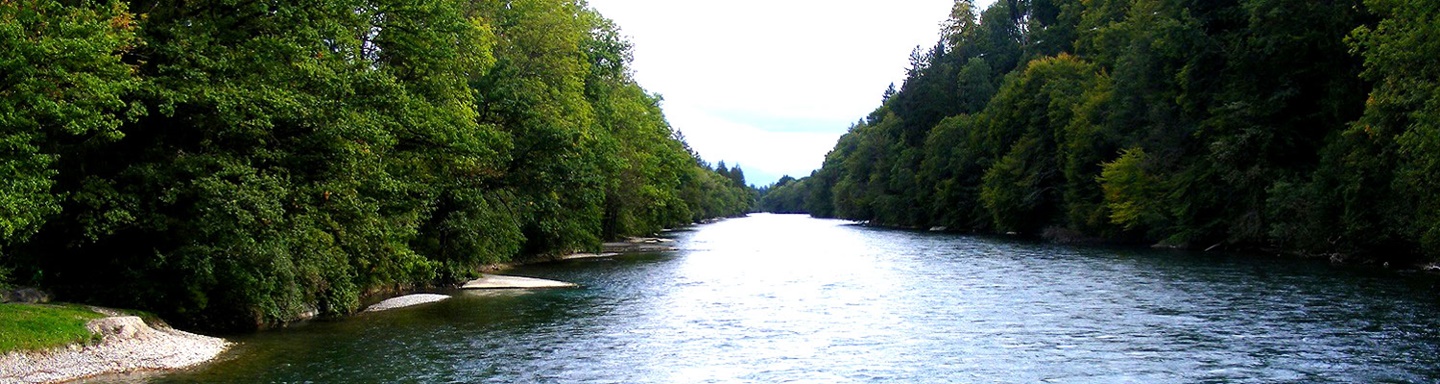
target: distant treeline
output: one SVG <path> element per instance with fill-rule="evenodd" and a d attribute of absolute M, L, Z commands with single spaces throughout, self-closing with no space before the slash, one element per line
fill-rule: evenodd
<path fill-rule="evenodd" d="M 1407 261 L 1440 258 L 1440 2 L 1430 0 L 1001 0 L 978 14 L 970 1 L 957 1 L 936 47 L 915 50 L 904 86 L 885 92 L 883 104 L 844 135 L 819 170 L 802 179 L 785 178 L 767 190 L 760 209 L 866 221 L 881 225 L 1034 235 L 1069 240 L 1152 242 L 1187 248 L 1265 249 Z"/>
<path fill-rule="evenodd" d="M 151 310 L 182 325 L 239 330 L 296 319 L 306 313 L 341 314 L 355 311 L 365 293 L 455 281 L 475 275 L 478 266 L 532 255 L 596 249 L 602 240 L 748 212 L 755 197 L 738 168 L 712 169 L 698 158 L 661 114 L 660 98 L 637 86 L 628 67 L 632 50 L 614 24 L 577 0 L 94 1 L 3 0 L 0 9 L 0 284 L 36 285 L 56 291 L 62 299 Z"/>

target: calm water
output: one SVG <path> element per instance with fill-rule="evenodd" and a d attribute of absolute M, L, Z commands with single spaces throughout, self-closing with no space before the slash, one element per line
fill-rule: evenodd
<path fill-rule="evenodd" d="M 1440 278 L 1367 267 L 1335 267 L 1323 262 L 1124 249 L 1078 248 L 999 239 L 875 229 L 799 216 L 757 215 L 673 233 L 683 251 L 526 267 L 511 273 L 580 283 L 582 289 L 463 295 L 446 302 L 242 337 L 242 344 L 217 362 L 188 372 L 109 379 L 156 382 L 606 382 L 615 383 L 730 382 L 1208 383 L 1341 382 L 1440 383 Z"/>

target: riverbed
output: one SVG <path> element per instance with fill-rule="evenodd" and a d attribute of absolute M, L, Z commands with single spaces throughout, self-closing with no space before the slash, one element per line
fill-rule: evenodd
<path fill-rule="evenodd" d="M 1338 382 L 1432 383 L 1440 379 L 1440 284 L 1434 274 L 1275 257 L 1056 245 L 1004 238 L 879 229 L 793 215 L 756 215 L 669 233 L 679 251 L 568 261 L 515 268 L 510 274 L 574 282 L 579 288 L 504 292 L 453 292 L 455 299 L 233 338 L 238 344 L 216 362 L 182 372 L 101 378 L 106 381 L 169 383 L 212 382 L 603 382 L 620 383 L 733 382 L 1209 383 Z"/>

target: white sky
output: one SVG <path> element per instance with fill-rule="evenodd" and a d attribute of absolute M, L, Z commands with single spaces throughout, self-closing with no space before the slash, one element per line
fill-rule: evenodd
<path fill-rule="evenodd" d="M 643 87 L 664 97 L 663 109 L 671 124 L 685 135 L 689 144 L 708 162 L 742 166 L 750 184 L 767 185 L 786 174 L 801 178 L 820 166 L 825 155 L 849 126 L 879 106 L 884 89 L 891 83 L 901 85 L 910 53 L 915 46 L 932 47 L 939 39 L 940 23 L 946 19 L 953 0 L 740 0 L 718 1 L 672 0 L 589 0 L 589 5 L 617 23 L 634 45 L 636 79 Z M 983 9 L 995 0 L 978 0 L 976 8 Z"/>

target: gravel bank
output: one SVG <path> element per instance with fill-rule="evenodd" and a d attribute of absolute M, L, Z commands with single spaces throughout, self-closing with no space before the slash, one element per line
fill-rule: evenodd
<path fill-rule="evenodd" d="M 451 297 L 447 295 L 433 294 L 412 294 L 388 299 L 367 308 L 364 312 L 375 312 L 407 307 L 446 300 Z"/>
<path fill-rule="evenodd" d="M 151 370 L 164 370 L 185 368 L 212 360 L 232 344 L 223 339 L 193 334 L 166 327 L 152 328 L 137 316 L 122 316 L 97 319 L 88 324 L 91 331 L 103 336 L 103 341 L 94 345 L 73 345 L 67 348 L 35 352 L 12 352 L 0 356 L 0 383 L 47 383 L 60 382 L 106 374 Z"/>
<path fill-rule="evenodd" d="M 609 253 L 652 253 L 678 251 L 678 247 L 673 246 L 674 240 L 662 238 L 644 237 L 632 237 L 620 242 L 614 242 L 604 243 L 602 246 L 603 251 Z"/>
<path fill-rule="evenodd" d="M 465 289 L 533 289 L 556 288 L 571 288 L 578 286 L 572 283 L 550 280 L 517 276 L 499 275 L 490 274 L 475 280 L 466 283 L 460 288 Z"/>

